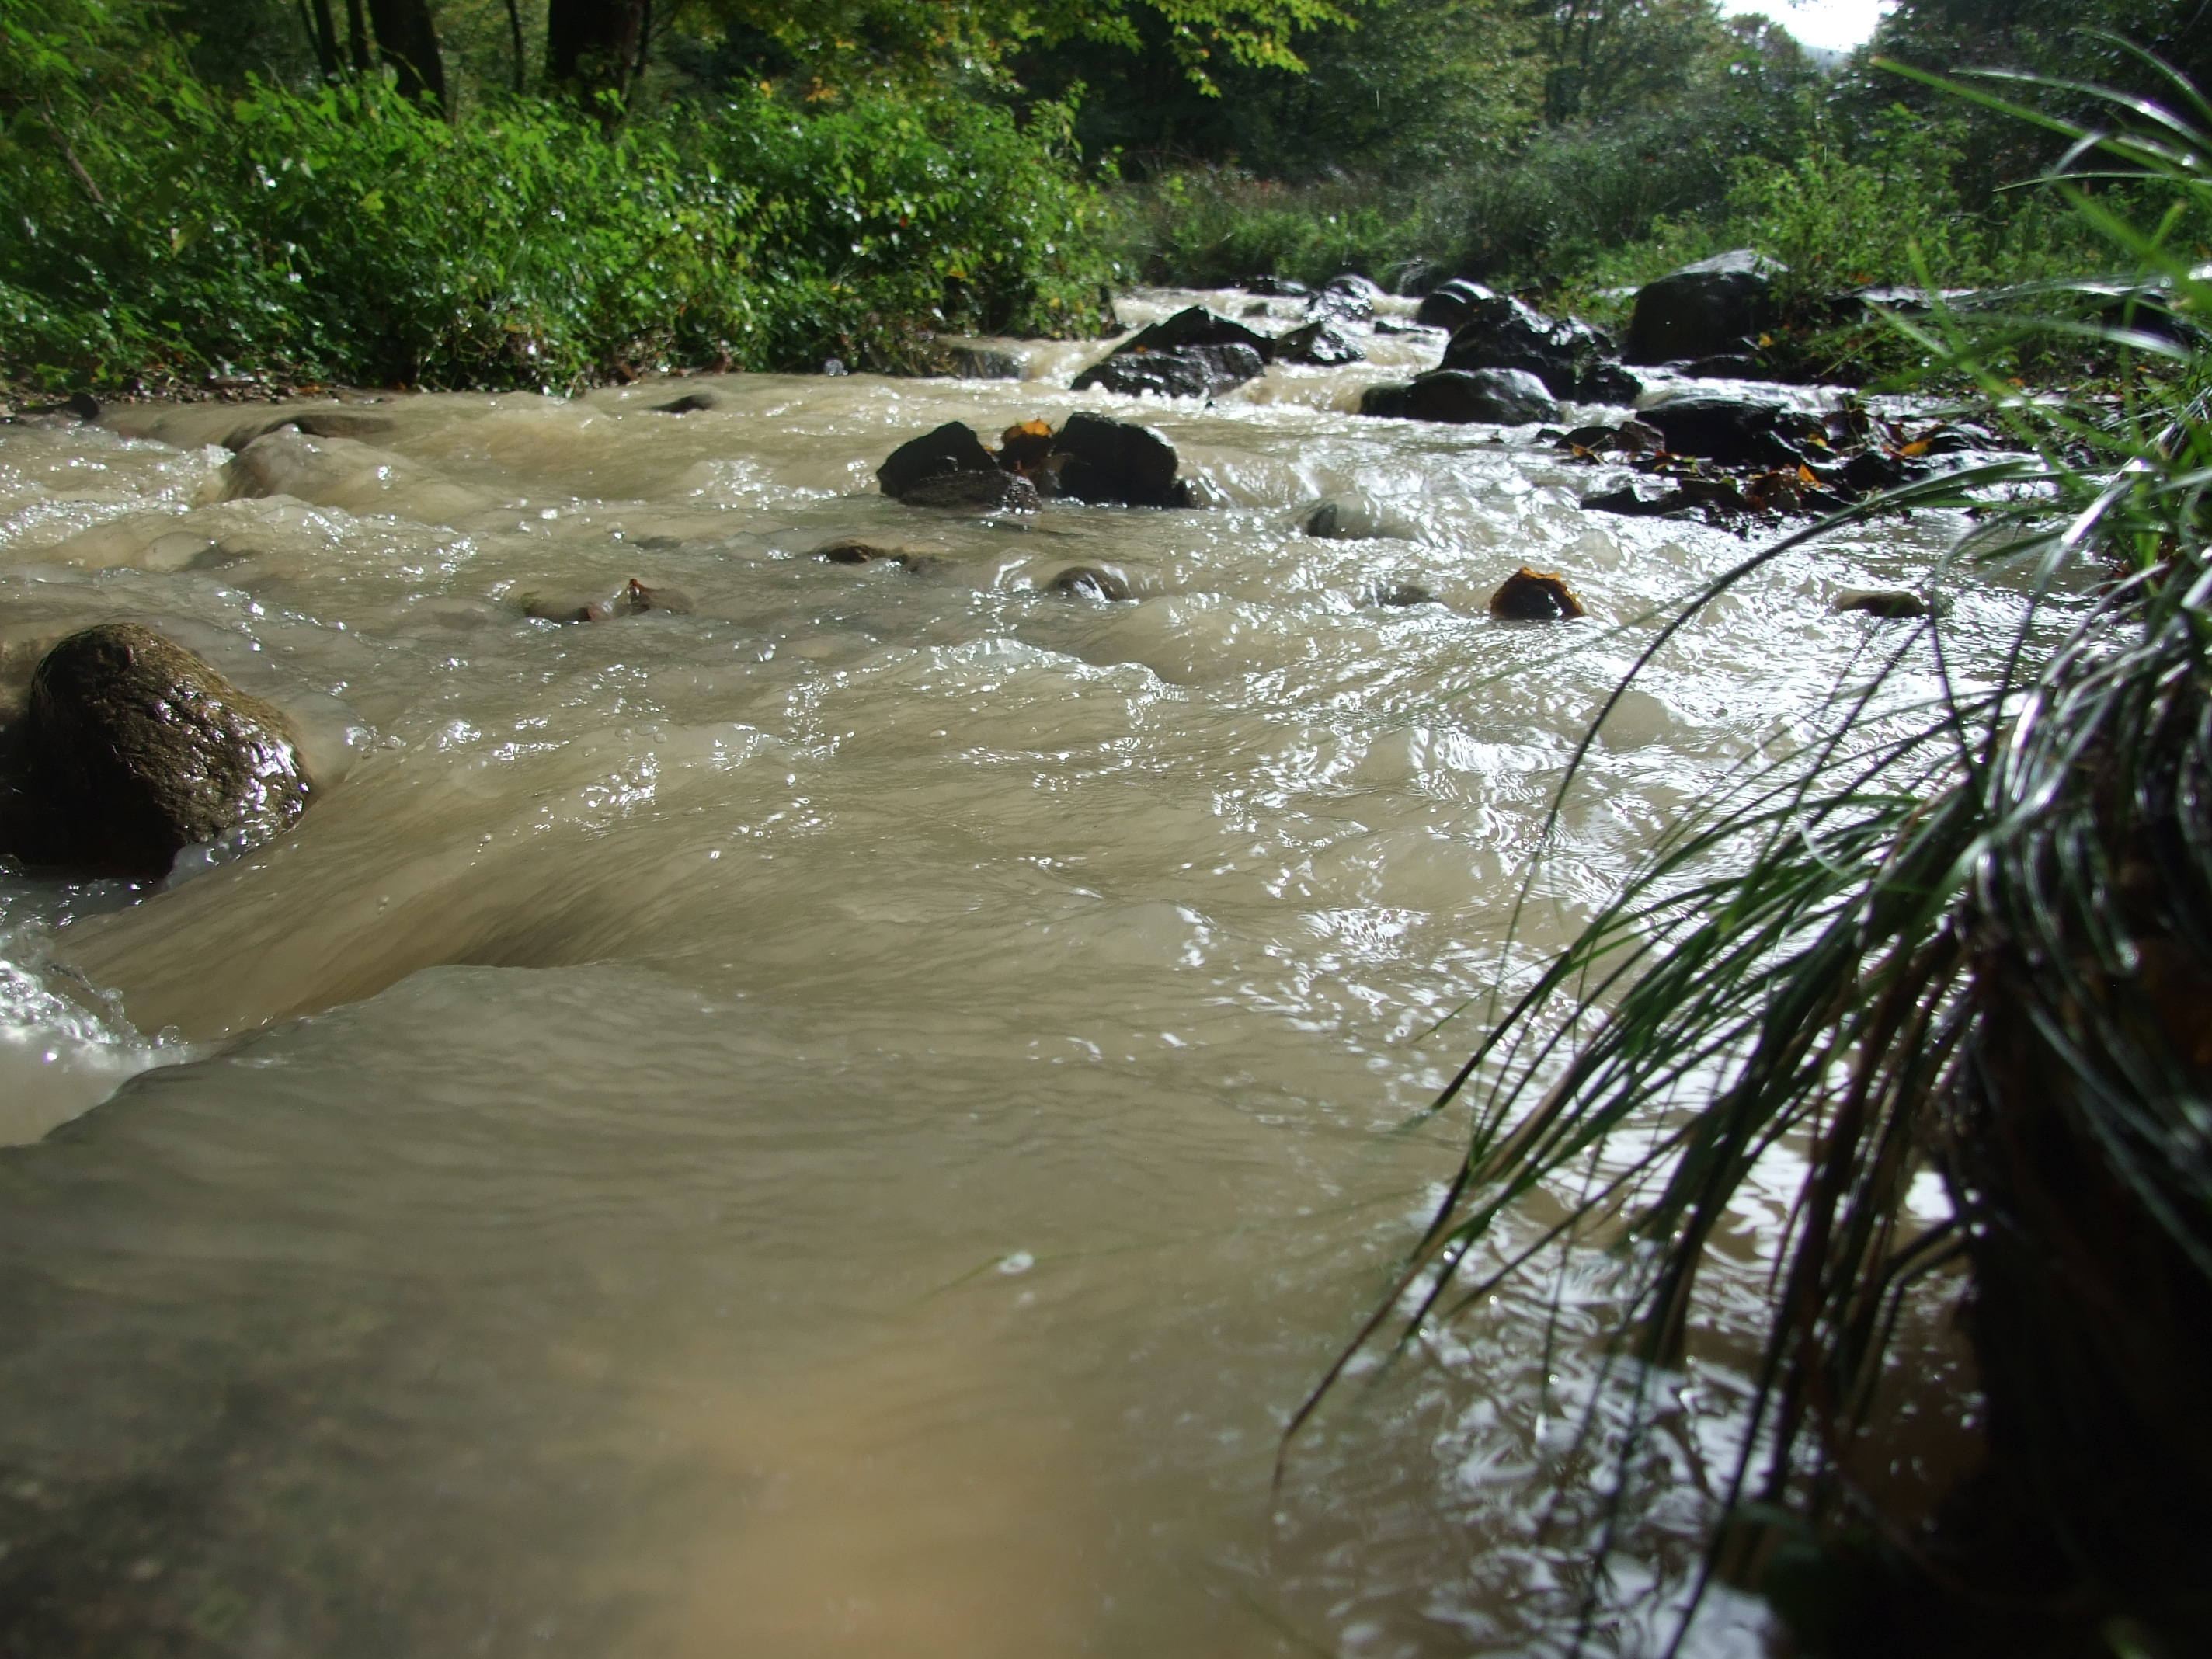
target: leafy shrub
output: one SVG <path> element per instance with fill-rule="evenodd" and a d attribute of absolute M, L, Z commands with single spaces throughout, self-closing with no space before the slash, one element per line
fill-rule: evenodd
<path fill-rule="evenodd" d="M 306 93 L 257 86 L 235 101 L 220 99 L 187 73 L 158 66 L 62 127 L 21 111 L 0 138 L 0 214 L 22 234 L 0 243 L 0 373 L 39 386 L 186 381 L 231 367 L 295 380 L 495 387 L 571 385 L 653 367 L 812 367 L 828 354 L 894 368 L 914 362 L 925 330 L 944 326 L 1066 333 L 1095 325 L 1107 263 L 1097 241 L 1096 197 L 1064 155 L 1065 115 L 1049 107 L 1023 125 L 992 107 L 876 95 L 810 113 L 752 93 L 714 108 L 613 129 L 553 103 L 518 100 L 449 126 L 376 79 Z"/>

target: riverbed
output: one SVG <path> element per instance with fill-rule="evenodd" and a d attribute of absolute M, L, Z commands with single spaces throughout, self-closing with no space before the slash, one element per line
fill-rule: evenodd
<path fill-rule="evenodd" d="M 559 395 L 361 395 L 338 404 L 151 405 L 0 427 L 0 702 L 12 713 L 40 651 L 70 629 L 127 617 L 185 643 L 299 725 L 317 793 L 290 835 L 241 857 L 196 849 L 157 887 L 0 878 L 0 1626 L 22 1651 L 349 1656 L 1414 1656 L 1564 1650 L 1583 1603 L 1573 1570 L 1603 1516 L 1548 1499 L 1607 1323 L 1601 1261 L 1511 1294 L 1335 1400 L 1273 1482 L 1280 1427 L 1367 1313 L 1455 1166 L 1465 1119 L 1421 1110 L 1479 1038 L 1485 997 L 1565 941 L 1657 832 L 1747 759 L 1793 740 L 1884 623 L 1831 608 L 1840 590 L 1917 585 L 1966 527 L 1939 513 L 1843 532 L 1758 574 L 1662 653 L 1600 737 L 1508 948 L 1518 896 L 1566 757 L 1660 612 L 1780 530 L 1605 517 L 1577 504 L 1615 476 L 1521 430 L 1359 418 L 1360 389 L 1434 364 L 1439 334 L 1363 332 L 1366 365 L 1279 368 L 1203 406 L 1066 391 L 1103 344 L 1011 343 L 1023 380 L 726 375 Z M 1172 441 L 1204 504 L 1182 512 L 1077 505 L 997 519 L 902 507 L 875 491 L 872 470 L 896 444 L 951 419 L 996 434 L 1083 407 L 1145 422 Z M 1621 1534 L 1596 1650 L 1645 1651 L 1729 1454 L 1741 1376 L 1717 1358 L 1671 1402 L 1658 1473 Z M 245 423 L 313 406 L 357 422 L 249 476 L 223 443 Z M 1522 563 L 1565 574 L 1591 616 L 1551 626 L 1493 621 L 1487 595 Z M 1960 591 L 1947 623 L 1966 649 L 2008 635 L 2021 600 L 1997 582 Z M 1761 1652 L 1765 1614 L 1718 1592 L 1691 1650 Z M 538 618 L 639 581 L 689 606 L 570 625 Z M 1127 602 L 1051 591 L 1075 565 L 1120 576 Z M 1200 297 L 1236 314 L 1248 297 L 1147 293 L 1122 302 L 1136 323 Z M 854 566 L 814 555 L 854 537 L 908 555 Z M 1751 1207 L 1739 1251 L 1753 1279 L 1774 1216 Z"/>

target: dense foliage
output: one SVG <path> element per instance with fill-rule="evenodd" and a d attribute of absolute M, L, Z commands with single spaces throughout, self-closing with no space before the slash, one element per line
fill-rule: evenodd
<path fill-rule="evenodd" d="M 375 75 L 303 92 L 257 83 L 230 97 L 160 60 L 72 105 L 53 98 L 17 107 L 0 148 L 0 371 L 40 386 L 193 382 L 235 369 L 292 380 L 433 386 L 556 386 L 665 366 L 817 367 L 826 356 L 894 368 L 913 363 L 931 327 L 1060 333 L 1096 328 L 1108 265 L 1098 249 L 1095 191 L 1077 176 L 1055 110 L 1038 109 L 1024 123 L 987 104 L 879 94 L 804 111 L 756 89 L 735 88 L 709 110 L 672 112 L 614 127 L 560 102 L 514 99 L 451 124 Z"/>

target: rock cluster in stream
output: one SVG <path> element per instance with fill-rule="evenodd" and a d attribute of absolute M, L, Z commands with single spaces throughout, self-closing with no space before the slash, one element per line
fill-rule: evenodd
<path fill-rule="evenodd" d="M 241 850 L 283 833 L 308 805 L 312 787 L 291 722 L 275 705 L 242 691 L 200 657 L 142 625 L 109 623 L 70 635 L 50 649 L 33 671 L 26 711 L 0 746 L 0 852 L 29 865 L 80 875 L 159 879 L 186 846 L 222 843 Z"/>
<path fill-rule="evenodd" d="M 1177 477 L 1179 460 L 1172 446 L 1156 431 L 1079 410 L 1056 429 L 1038 420 L 1007 428 L 997 450 L 990 449 L 964 422 L 951 422 L 898 447 L 877 470 L 882 492 L 908 505 L 997 511 L 1034 509 L 1048 496 L 1093 503 L 1147 507 L 1186 507 L 1194 504 L 1190 485 Z"/>
<path fill-rule="evenodd" d="M 1939 422 L 1917 433 L 1853 404 L 1817 414 L 1777 401 L 1691 392 L 1652 404 L 1630 422 L 1578 428 L 1559 436 L 1559 444 L 1578 461 L 1632 466 L 1641 476 L 1624 486 L 1585 495 L 1579 504 L 1587 510 L 1646 517 L 1695 517 L 1734 529 L 1764 518 L 1832 513 L 1929 475 L 1926 456 L 2008 447 L 1996 434 L 1967 422 Z"/>

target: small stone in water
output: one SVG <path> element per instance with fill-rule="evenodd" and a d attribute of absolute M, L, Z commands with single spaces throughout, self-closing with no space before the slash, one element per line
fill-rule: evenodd
<path fill-rule="evenodd" d="M 676 415 L 711 410 L 719 405 L 720 399 L 712 392 L 700 392 L 684 395 L 668 403 L 650 406 L 651 411 Z"/>
<path fill-rule="evenodd" d="M 1131 598 L 1130 589 L 1125 580 L 1109 572 L 1089 566 L 1075 566 L 1062 571 L 1048 585 L 1047 592 L 1064 596 L 1091 599 L 1111 602 L 1126 600 Z"/>
<path fill-rule="evenodd" d="M 1416 584 L 1402 583 L 1379 587 L 1374 593 L 1373 601 L 1376 605 L 1388 607 L 1407 608 L 1437 602 L 1435 596 Z"/>
<path fill-rule="evenodd" d="M 1928 605 L 1918 594 L 1905 590 L 1867 590 L 1846 589 L 1838 592 L 1832 605 L 1839 614 L 1856 611 L 1887 619 L 1917 618 L 1928 615 Z"/>
<path fill-rule="evenodd" d="M 1488 605 L 1492 615 L 1500 620 L 1547 621 L 1582 618 L 1587 614 L 1578 598 L 1558 573 L 1543 573 L 1524 565 L 1510 576 L 1492 597 Z"/>

